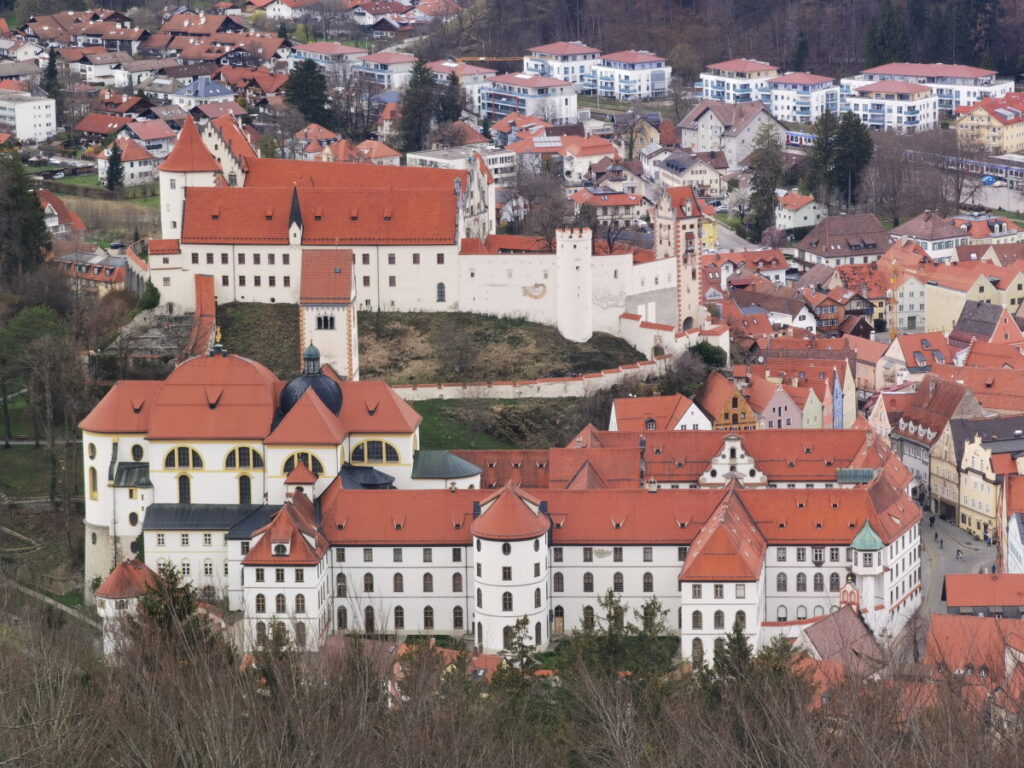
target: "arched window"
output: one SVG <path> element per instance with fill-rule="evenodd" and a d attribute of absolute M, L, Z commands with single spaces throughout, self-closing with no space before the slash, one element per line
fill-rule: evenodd
<path fill-rule="evenodd" d="M 446 288 L 444 282 L 439 282 L 436 286 L 436 298 L 437 302 L 446 302 Z"/>
<path fill-rule="evenodd" d="M 423 626 L 425 630 L 434 630 L 434 612 L 432 606 L 425 606 L 423 613 Z"/>
<path fill-rule="evenodd" d="M 820 572 L 814 574 L 813 579 L 813 588 L 815 592 L 824 592 L 824 575 Z"/>
<path fill-rule="evenodd" d="M 242 446 L 228 452 L 225 458 L 225 468 L 230 469 L 239 468 L 243 469 L 256 468 L 263 468 L 264 464 L 262 455 L 257 451 L 248 447 Z"/>
<path fill-rule="evenodd" d="M 539 646 L 542 645 L 542 626 L 540 622 L 535 623 L 534 635 L 535 645 Z"/>
<path fill-rule="evenodd" d="M 348 622 L 347 607 L 339 607 L 337 610 L 337 627 L 340 632 L 348 629 Z"/>
<path fill-rule="evenodd" d="M 252 499 L 251 488 L 251 478 L 247 475 L 243 475 L 238 478 L 239 504 L 247 505 L 251 504 Z"/>
<path fill-rule="evenodd" d="M 511 648 L 514 635 L 514 631 L 513 627 L 509 626 L 505 626 L 503 629 L 503 648 L 507 650 Z"/>
<path fill-rule="evenodd" d="M 702 663 L 703 659 L 703 646 L 701 638 L 694 638 L 692 642 L 691 660 L 697 663 Z"/>
<path fill-rule="evenodd" d="M 347 579 L 345 573 L 339 573 L 336 577 L 336 596 L 341 597 L 347 597 Z"/>
<path fill-rule="evenodd" d="M 305 596 L 301 594 L 295 596 L 295 614 L 304 614 L 306 610 Z"/>
<path fill-rule="evenodd" d="M 89 495 L 91 499 L 98 499 L 98 485 L 97 470 L 93 467 L 89 467 Z"/>
<path fill-rule="evenodd" d="M 143 447 L 138 444 L 132 446 L 131 451 L 132 460 L 135 462 L 141 462 L 143 458 Z"/>
<path fill-rule="evenodd" d="M 807 618 L 807 608 L 803 605 L 798 605 L 796 612 L 796 620 L 802 620 Z"/>
<path fill-rule="evenodd" d="M 645 430 L 652 431 L 656 429 L 656 420 L 652 418 L 648 418 L 645 422 Z"/>
<path fill-rule="evenodd" d="M 829 578 L 829 587 L 830 591 L 837 592 L 841 589 L 841 582 L 839 573 L 832 573 Z"/>
<path fill-rule="evenodd" d="M 796 582 L 796 592 L 807 592 L 807 581 L 806 574 L 802 573 L 797 573 Z"/>
<path fill-rule="evenodd" d="M 534 602 L 535 608 L 541 608 L 541 590 L 538 588 L 536 588 L 534 594 Z"/>
<path fill-rule="evenodd" d="M 622 592 L 624 589 L 624 578 L 622 572 L 615 572 L 613 575 L 613 591 L 618 592 Z"/>
<path fill-rule="evenodd" d="M 513 600 L 512 593 L 507 591 L 502 594 L 502 610 L 506 612 L 511 612 L 513 609 Z"/>
<path fill-rule="evenodd" d="M 777 592 L 786 592 L 788 587 L 787 582 L 787 575 L 784 573 L 779 573 L 777 576 Z"/>
<path fill-rule="evenodd" d="M 400 630 L 404 629 L 404 609 L 400 606 L 396 606 L 394 610 L 394 627 L 396 630 Z"/>
<path fill-rule="evenodd" d="M 454 573 L 452 580 L 452 591 L 461 593 L 463 590 L 463 577 L 461 573 Z"/>
<path fill-rule="evenodd" d="M 130 526 L 135 527 L 138 523 L 138 514 L 134 512 L 129 513 L 128 521 Z"/>
<path fill-rule="evenodd" d="M 464 628 L 464 614 L 462 606 L 455 606 L 453 609 L 453 629 L 459 630 Z"/>
<path fill-rule="evenodd" d="M 379 440 L 369 440 L 358 444 L 352 449 L 351 458 L 351 464 L 364 464 L 399 463 L 399 452 L 392 444 Z"/>
<path fill-rule="evenodd" d="M 718 610 L 714 612 L 713 619 L 714 629 L 720 630 L 725 628 L 724 611 Z"/>
<path fill-rule="evenodd" d="M 433 579 L 432 574 L 426 572 L 423 576 L 423 592 L 427 593 L 429 592 L 433 592 Z"/>
<path fill-rule="evenodd" d="M 746 629 L 746 616 L 744 611 L 738 611 L 736 614 L 735 623 L 741 631 Z"/>
<path fill-rule="evenodd" d="M 364 633 L 371 634 L 375 633 L 375 614 L 373 606 L 367 606 L 364 610 Z"/>
<path fill-rule="evenodd" d="M 478 588 L 476 591 L 476 602 L 477 608 L 482 608 L 482 591 Z"/>
<path fill-rule="evenodd" d="M 289 474 L 295 467 L 297 462 L 304 464 L 316 475 L 322 475 L 324 471 L 322 463 L 315 455 L 305 452 L 300 452 L 292 455 L 287 458 L 284 464 L 283 471 L 285 475 Z"/>
<path fill-rule="evenodd" d="M 590 605 L 583 608 L 583 628 L 587 631 L 592 631 L 594 628 L 594 609 Z"/>
<path fill-rule="evenodd" d="M 594 585 L 593 574 L 589 572 L 585 572 L 583 576 L 583 592 L 594 592 Z"/>
<path fill-rule="evenodd" d="M 275 613 L 282 614 L 287 612 L 287 608 L 285 595 L 278 593 L 275 598 Z"/>
<path fill-rule="evenodd" d="M 553 575 L 553 592 L 564 592 L 564 575 L 560 572 L 555 572 Z"/>
<path fill-rule="evenodd" d="M 264 613 L 266 610 L 266 598 L 264 594 L 260 593 L 256 595 L 255 602 L 255 611 L 258 613 Z"/>
<path fill-rule="evenodd" d="M 374 582 L 373 575 L 369 573 L 364 575 L 364 592 L 370 593 L 374 591 Z"/>
<path fill-rule="evenodd" d="M 164 469 L 203 469 L 203 462 L 198 452 L 190 448 L 182 446 L 170 450 L 165 456 Z"/>
<path fill-rule="evenodd" d="M 506 556 L 511 555 L 511 544 L 507 542 L 502 544 L 502 554 Z"/>
<path fill-rule="evenodd" d="M 691 617 L 691 628 L 694 630 L 703 630 L 703 619 L 701 611 L 693 611 Z"/>
<path fill-rule="evenodd" d="M 648 593 L 653 592 L 653 584 L 654 586 L 653 574 L 649 572 L 645 572 L 643 575 L 643 592 Z"/>
<path fill-rule="evenodd" d="M 816 617 L 824 615 L 824 607 L 820 605 L 816 605 L 813 610 L 813 615 Z"/>
<path fill-rule="evenodd" d="M 778 607 L 777 612 L 777 621 L 782 622 L 787 621 L 788 615 L 787 607 L 783 605 Z"/>
<path fill-rule="evenodd" d="M 263 643 L 267 640 L 266 631 L 266 623 L 261 621 L 256 623 L 256 635 L 258 643 Z"/>
<path fill-rule="evenodd" d="M 180 475 L 178 478 L 178 504 L 191 504 L 191 483 L 189 475 Z"/>
<path fill-rule="evenodd" d="M 402 573 L 396 573 L 393 577 L 393 592 L 399 593 L 404 591 L 404 579 Z"/>
<path fill-rule="evenodd" d="M 294 629 L 295 633 L 295 644 L 297 648 L 301 649 L 305 648 L 306 642 L 306 627 L 304 622 L 297 622 Z"/>

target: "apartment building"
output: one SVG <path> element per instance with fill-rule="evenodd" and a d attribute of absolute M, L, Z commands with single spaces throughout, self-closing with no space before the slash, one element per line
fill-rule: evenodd
<path fill-rule="evenodd" d="M 851 111 L 858 116 L 871 130 L 910 134 L 931 130 L 938 126 L 939 99 L 929 86 L 909 82 L 891 80 L 865 83 L 854 87 L 846 98 L 846 111 Z"/>
<path fill-rule="evenodd" d="M 531 48 L 523 60 L 523 72 L 566 81 L 572 83 L 576 91 L 584 93 L 593 93 L 596 89 L 594 74 L 594 66 L 598 61 L 601 51 L 578 42 L 558 42 Z"/>
<path fill-rule="evenodd" d="M 840 97 L 840 88 L 833 78 L 803 72 L 791 72 L 767 80 L 760 92 L 760 98 L 778 120 L 789 123 L 812 124 L 823 114 L 827 112 L 835 113 L 839 111 Z"/>
<path fill-rule="evenodd" d="M 0 91 L 0 131 L 12 134 L 18 141 L 31 143 L 44 141 L 56 134 L 56 112 L 54 99 L 43 96 L 36 96 L 29 92 L 17 91 Z"/>
<path fill-rule="evenodd" d="M 779 76 L 778 68 L 766 62 L 755 60 L 740 58 L 711 64 L 701 75 L 701 79 L 698 84 L 702 89 L 703 99 L 735 103 L 747 103 L 760 100 L 760 95 L 768 81 Z"/>
<path fill-rule="evenodd" d="M 623 101 L 632 101 L 664 97 L 668 92 L 671 79 L 672 68 L 665 59 L 646 51 L 629 50 L 608 54 L 603 54 L 598 62 L 593 65 L 593 74 L 596 85 L 596 92 L 599 96 L 612 98 Z"/>
<path fill-rule="evenodd" d="M 939 111 L 943 114 L 951 114 L 961 107 L 970 106 L 985 98 L 1000 98 L 1013 91 L 1013 82 L 1009 80 L 998 80 L 996 71 L 971 66 L 936 63 L 928 64 L 902 62 L 887 64 L 865 70 L 855 77 L 841 79 L 843 95 L 851 95 L 862 85 L 874 82 L 900 82 L 926 86 L 936 98 Z"/>

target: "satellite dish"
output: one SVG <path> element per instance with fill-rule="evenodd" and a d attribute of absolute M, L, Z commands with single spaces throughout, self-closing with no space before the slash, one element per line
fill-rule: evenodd
<path fill-rule="evenodd" d="M 760 364 L 764 363 L 764 359 L 763 355 L 759 355 L 757 358 L 757 362 Z"/>

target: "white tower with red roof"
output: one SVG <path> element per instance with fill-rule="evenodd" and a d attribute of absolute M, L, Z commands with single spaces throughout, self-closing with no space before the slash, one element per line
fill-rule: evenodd
<path fill-rule="evenodd" d="M 158 168 L 161 212 L 161 230 L 163 239 L 178 240 L 182 234 L 185 195 L 187 187 L 214 187 L 221 176 L 222 169 L 204 143 L 192 118 L 188 117 L 171 152 Z"/>
<path fill-rule="evenodd" d="M 125 623 L 138 613 L 140 599 L 156 581 L 156 574 L 140 559 L 135 558 L 119 563 L 104 580 L 95 593 L 97 611 L 102 621 L 103 629 L 103 653 L 109 657 L 118 651 Z"/>

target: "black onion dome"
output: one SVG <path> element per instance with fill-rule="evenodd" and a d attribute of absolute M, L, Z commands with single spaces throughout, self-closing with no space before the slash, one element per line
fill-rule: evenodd
<path fill-rule="evenodd" d="M 340 388 L 337 382 L 321 372 L 319 350 L 310 343 L 303 355 L 304 373 L 291 381 L 282 390 L 280 401 L 280 413 L 282 417 L 289 412 L 308 389 L 312 389 L 327 408 L 337 416 L 340 412 L 342 401 L 342 396 Z"/>

